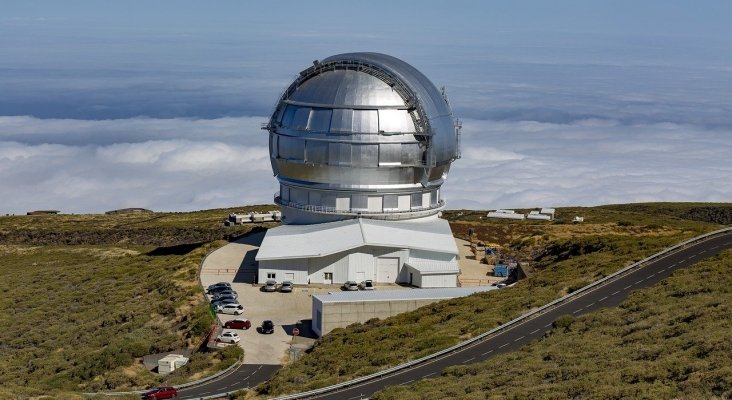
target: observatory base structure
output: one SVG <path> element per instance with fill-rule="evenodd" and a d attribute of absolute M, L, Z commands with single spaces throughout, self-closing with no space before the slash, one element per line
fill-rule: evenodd
<path fill-rule="evenodd" d="M 263 282 L 270 278 L 279 281 L 289 280 L 296 284 L 341 284 L 347 281 L 371 280 L 378 283 L 402 283 L 422 287 L 456 287 L 459 270 L 457 260 L 458 250 L 447 221 L 435 217 L 422 220 L 400 221 L 386 221 L 360 218 L 312 225 L 285 225 L 268 230 L 256 258 L 258 262 L 258 281 Z"/>

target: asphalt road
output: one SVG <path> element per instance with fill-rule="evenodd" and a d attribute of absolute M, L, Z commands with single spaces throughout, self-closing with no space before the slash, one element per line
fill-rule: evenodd
<path fill-rule="evenodd" d="M 667 256 L 563 304 L 552 310 L 511 328 L 476 344 L 441 357 L 379 379 L 370 381 L 338 391 L 312 397 L 320 399 L 354 400 L 368 397 L 389 386 L 410 384 L 421 379 L 439 376 L 442 370 L 449 366 L 477 362 L 491 357 L 496 354 L 512 351 L 544 335 L 558 317 L 564 315 L 582 315 L 604 307 L 613 307 L 619 305 L 631 291 L 653 285 L 664 279 L 677 269 L 688 267 L 725 249 L 732 248 L 732 232 L 691 246 Z"/>
<path fill-rule="evenodd" d="M 230 392 L 256 386 L 259 383 L 267 381 L 280 367 L 279 365 L 260 365 L 244 364 L 239 367 L 228 374 L 199 386 L 181 389 L 178 392 L 179 399 L 196 399 L 221 393 Z"/>

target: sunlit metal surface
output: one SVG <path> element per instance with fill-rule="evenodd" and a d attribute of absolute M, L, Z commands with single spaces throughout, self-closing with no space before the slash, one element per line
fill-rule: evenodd
<path fill-rule="evenodd" d="M 405 62 L 387 55 L 375 53 L 348 53 L 327 58 L 302 71 L 280 98 L 266 129 L 270 132 L 270 156 L 274 173 L 280 182 L 280 195 L 276 200 L 283 208 L 283 222 L 293 224 L 321 222 L 358 216 L 395 219 L 407 219 L 436 214 L 445 205 L 438 191 L 448 174 L 450 165 L 458 156 L 458 130 L 446 97 L 420 72 Z"/>

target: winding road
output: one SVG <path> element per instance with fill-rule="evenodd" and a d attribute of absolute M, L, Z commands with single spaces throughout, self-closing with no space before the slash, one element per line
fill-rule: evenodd
<path fill-rule="evenodd" d="M 687 267 L 732 247 L 732 231 L 686 246 L 685 248 L 664 256 L 618 278 L 569 300 L 544 313 L 471 345 L 412 367 L 375 379 L 356 384 L 343 389 L 309 397 L 310 398 L 348 400 L 365 399 L 386 387 L 398 385 L 407 385 L 422 379 L 439 376 L 446 367 L 482 361 L 498 354 L 515 350 L 528 343 L 543 336 L 557 318 L 563 315 L 582 315 L 603 307 L 613 307 L 618 305 L 634 290 L 654 285 L 678 269 Z M 280 367 L 273 365 L 267 366 L 243 365 L 231 373 L 202 385 L 180 390 L 181 399 L 194 399 L 252 387 L 268 379 Z"/>
<path fill-rule="evenodd" d="M 410 384 L 418 380 L 440 375 L 442 370 L 449 366 L 476 362 L 484 360 L 497 354 L 515 350 L 528 343 L 543 336 L 546 331 L 551 329 L 552 323 L 561 315 L 582 315 L 603 307 L 613 307 L 619 305 L 633 290 L 654 285 L 678 269 L 690 266 L 702 260 L 713 256 L 724 250 L 732 247 L 732 232 L 727 233 L 687 247 L 648 264 L 634 271 L 563 304 L 554 309 L 475 344 L 444 356 L 381 378 L 352 386 L 342 390 L 311 397 L 321 399 L 355 400 L 369 397 L 373 394 L 389 386 Z"/>

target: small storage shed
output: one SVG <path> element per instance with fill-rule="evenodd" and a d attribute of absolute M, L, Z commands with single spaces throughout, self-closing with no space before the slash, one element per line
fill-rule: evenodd
<path fill-rule="evenodd" d="M 172 372 L 176 369 L 181 367 L 185 365 L 189 360 L 188 358 L 182 355 L 176 354 L 169 354 L 158 361 L 158 373 L 163 374 L 168 374 Z"/>

